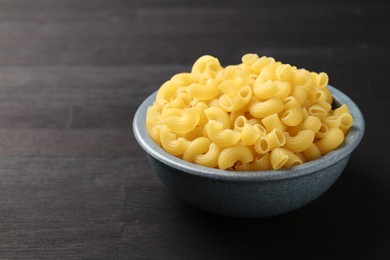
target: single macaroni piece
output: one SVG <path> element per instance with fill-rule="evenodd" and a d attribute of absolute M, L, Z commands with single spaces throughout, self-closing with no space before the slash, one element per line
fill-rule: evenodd
<path fill-rule="evenodd" d="M 283 63 L 272 58 L 249 53 L 243 56 L 240 64 L 223 67 L 217 58 L 209 55 L 202 56 L 194 63 L 190 72 L 185 72 L 174 75 L 159 88 L 155 102 L 147 109 L 145 125 L 150 137 L 167 152 L 186 161 L 207 167 L 239 171 L 259 171 L 290 168 L 309 161 L 315 160 L 339 147 L 343 142 L 354 121 L 346 104 L 332 109 L 333 98 L 328 86 L 329 76 L 323 72 L 317 73 Z"/>
<path fill-rule="evenodd" d="M 272 114 L 281 112 L 283 109 L 283 105 L 280 99 L 278 98 L 270 98 L 269 100 L 263 101 L 254 100 L 254 102 L 250 105 L 249 109 L 249 113 L 254 117 L 259 118 L 263 118 L 268 116 Z"/>
<path fill-rule="evenodd" d="M 212 120 L 208 122 L 207 127 L 207 134 L 211 141 L 217 145 L 221 147 L 226 147 L 231 146 L 237 144 L 241 137 L 241 135 L 239 132 L 229 129 L 223 129 L 223 124 L 216 121 Z"/>
<path fill-rule="evenodd" d="M 240 162 L 244 164 L 248 163 L 252 161 L 253 161 L 253 155 L 249 148 L 247 146 L 243 145 L 235 145 L 226 148 L 222 151 L 219 157 L 218 161 L 218 165 L 220 169 L 226 169 L 230 167 L 233 167 L 235 163 Z"/>

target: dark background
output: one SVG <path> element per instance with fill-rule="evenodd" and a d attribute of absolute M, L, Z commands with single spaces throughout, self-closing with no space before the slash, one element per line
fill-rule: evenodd
<path fill-rule="evenodd" d="M 387 2 L 331 1 L 241 1 L 121 0 L 34 0 L 0 0 L 0 259 L 7 259 L 289 259 L 390 259 L 390 232 L 389 99 L 390 51 L 389 47 L 390 6 Z M 197 210 L 178 200 L 159 181 L 148 164 L 144 153 L 137 144 L 132 133 L 132 117 L 140 103 L 174 73 L 188 71 L 195 59 L 204 54 L 216 55 L 223 65 L 241 62 L 239 57 L 249 52 L 272 56 L 279 60 L 315 71 L 326 71 L 330 76 L 330 83 L 351 97 L 360 107 L 366 119 L 366 135 L 352 157 L 343 175 L 329 191 L 314 203 L 292 213 L 273 218 L 249 220 L 223 218 Z"/>

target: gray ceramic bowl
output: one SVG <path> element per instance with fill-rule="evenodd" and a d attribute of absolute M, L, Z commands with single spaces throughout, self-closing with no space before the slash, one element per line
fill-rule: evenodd
<path fill-rule="evenodd" d="M 334 98 L 334 105 L 347 104 L 354 119 L 354 123 L 341 147 L 316 160 L 285 170 L 278 170 L 247 172 L 235 172 L 209 168 L 184 161 L 173 156 L 162 149 L 149 137 L 145 124 L 146 110 L 155 101 L 156 92 L 148 97 L 139 107 L 134 117 L 133 130 L 136 138 L 143 149 L 147 152 L 149 161 L 154 170 L 164 184 L 170 188 L 179 198 L 196 207 L 212 213 L 226 216 L 248 218 L 273 216 L 289 212 L 304 206 L 316 199 L 332 186 L 343 171 L 353 150 L 357 147 L 363 136 L 365 127 L 362 114 L 354 102 L 339 90 L 329 86 Z"/>

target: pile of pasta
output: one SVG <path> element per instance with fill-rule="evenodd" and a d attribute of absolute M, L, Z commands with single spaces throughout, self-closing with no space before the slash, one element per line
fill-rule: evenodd
<path fill-rule="evenodd" d="M 270 57 L 260 57 L 255 54 L 245 54 L 241 64 L 222 67 L 217 58 L 207 55 L 200 57 L 194 64 L 190 73 L 179 73 L 163 84 L 158 91 L 155 102 L 147 109 L 146 126 L 151 138 L 169 153 L 189 162 L 213 168 L 242 171 L 265 170 L 287 168 L 313 160 L 337 148 L 343 141 L 346 134 L 354 122 L 346 104 L 332 110 L 332 95 L 327 86 L 329 78 L 325 72 L 317 73 L 279 62 Z"/>

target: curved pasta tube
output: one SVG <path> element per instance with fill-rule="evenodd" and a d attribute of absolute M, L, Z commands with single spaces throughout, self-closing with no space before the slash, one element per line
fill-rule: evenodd
<path fill-rule="evenodd" d="M 190 107 L 191 103 L 191 98 L 189 94 L 187 93 L 182 92 L 175 95 L 175 96 L 171 98 L 170 102 L 163 107 L 165 108 L 185 108 Z"/>
<path fill-rule="evenodd" d="M 218 164 L 218 159 L 222 149 L 215 144 L 213 143 L 212 142 L 209 146 L 208 150 L 207 152 L 203 154 L 199 154 L 195 156 L 194 161 L 197 164 L 213 168 L 217 166 Z"/>
<path fill-rule="evenodd" d="M 287 149 L 293 152 L 301 152 L 307 149 L 313 143 L 315 136 L 314 132 L 311 130 L 302 130 L 295 136 L 291 136 L 288 134 L 286 134 L 286 142 L 284 146 Z"/>
<path fill-rule="evenodd" d="M 234 79 L 237 73 L 241 72 L 240 71 L 239 67 L 236 65 L 231 65 L 226 67 L 217 74 L 215 80 L 219 83 L 223 81 Z"/>
<path fill-rule="evenodd" d="M 324 107 L 315 104 L 315 105 L 310 106 L 308 110 L 309 114 L 318 118 L 322 119 L 328 116 L 328 112 Z"/>
<path fill-rule="evenodd" d="M 204 126 L 198 126 L 194 128 L 194 129 L 187 133 L 183 134 L 179 134 L 179 136 L 185 138 L 187 140 L 192 141 L 196 139 L 197 138 L 204 136 L 203 131 Z"/>
<path fill-rule="evenodd" d="M 304 130 L 311 130 L 315 133 L 316 133 L 320 130 L 321 126 L 322 125 L 321 120 L 314 116 L 307 116 L 303 122 L 297 126 L 288 128 L 288 132 L 292 135 L 296 135 L 299 131 Z"/>
<path fill-rule="evenodd" d="M 171 100 L 172 96 L 174 96 L 178 87 L 173 84 L 172 81 L 166 81 L 159 89 L 157 93 L 155 104 L 161 109 L 164 105 L 168 104 Z"/>
<path fill-rule="evenodd" d="M 234 145 L 223 149 L 218 159 L 218 167 L 221 169 L 226 169 L 230 167 L 234 166 L 234 164 L 240 161 L 241 163 L 245 164 L 250 162 L 253 161 L 253 157 L 252 153 L 248 147 L 243 145 Z"/>
<path fill-rule="evenodd" d="M 282 100 L 289 96 L 292 90 L 292 87 L 290 83 L 286 81 L 276 81 L 276 83 L 278 87 L 279 91 L 276 93 L 275 97 L 276 97 Z"/>
<path fill-rule="evenodd" d="M 300 106 L 300 104 L 296 98 L 292 96 L 288 96 L 290 97 L 286 97 L 283 101 L 284 107 L 286 109 L 292 108 L 290 107 L 295 107 Z"/>
<path fill-rule="evenodd" d="M 297 100 L 300 105 L 301 105 L 307 100 L 308 96 L 308 92 L 306 88 L 307 87 L 301 86 L 295 86 L 293 90 L 292 91 L 291 95 Z"/>
<path fill-rule="evenodd" d="M 287 127 L 280 119 L 278 115 L 279 114 L 274 113 L 262 119 L 261 121 L 266 130 L 269 132 L 276 128 L 282 130 L 280 131 L 284 131 L 288 128 Z"/>
<path fill-rule="evenodd" d="M 248 66 L 250 66 L 259 59 L 259 56 L 256 54 L 252 54 L 251 53 L 243 55 L 241 61 L 242 59 L 242 63 Z"/>
<path fill-rule="evenodd" d="M 252 89 L 248 86 L 244 86 L 238 90 L 237 94 L 232 97 L 231 97 L 227 95 L 222 95 L 219 99 L 219 105 L 224 109 L 229 112 L 233 112 L 239 110 L 247 105 L 250 101 L 252 97 Z"/>
<path fill-rule="evenodd" d="M 316 101 L 315 104 L 320 106 L 325 109 L 325 111 L 329 112 L 330 111 L 332 107 L 331 108 L 331 104 L 330 104 L 325 101 Z"/>
<path fill-rule="evenodd" d="M 219 146 L 223 148 L 224 147 L 235 145 L 240 139 L 241 135 L 239 132 L 229 129 L 223 129 L 222 123 L 217 122 L 217 121 L 212 120 L 208 122 L 206 131 L 208 136 L 212 142 Z"/>
<path fill-rule="evenodd" d="M 174 115 L 164 118 L 165 122 L 170 129 L 177 133 L 184 134 L 189 132 L 194 129 L 197 125 L 200 119 L 200 114 L 198 110 L 199 109 L 192 107 L 194 108 L 187 108 L 183 110 L 181 116 Z"/>
<path fill-rule="evenodd" d="M 200 137 L 189 143 L 189 144 L 183 155 L 183 159 L 190 162 L 194 162 L 196 156 L 202 154 L 206 153 L 209 149 L 209 144 L 210 146 L 211 142 L 208 138 L 204 137 Z"/>
<path fill-rule="evenodd" d="M 303 163 L 302 159 L 296 154 L 284 148 L 276 148 L 271 152 L 270 159 L 271 164 L 273 169 L 287 168 L 298 165 Z"/>
<path fill-rule="evenodd" d="M 175 75 L 169 80 L 177 87 L 186 87 L 195 82 L 195 80 L 192 74 L 190 73 L 179 73 Z"/>
<path fill-rule="evenodd" d="M 226 80 L 220 83 L 219 84 L 217 88 L 224 94 L 230 96 L 234 96 L 242 86 L 243 85 L 239 84 L 240 83 L 234 80 Z"/>
<path fill-rule="evenodd" d="M 340 122 L 341 124 L 340 116 L 330 116 L 326 118 L 323 121 L 324 124 L 329 128 L 340 128 Z"/>
<path fill-rule="evenodd" d="M 178 116 L 180 117 L 183 113 L 183 109 L 177 108 L 166 107 L 162 110 L 161 115 L 161 117 L 164 119 L 171 116 Z"/>
<path fill-rule="evenodd" d="M 270 57 L 268 57 L 262 56 L 264 57 L 261 57 L 253 63 L 250 67 L 253 71 L 259 74 L 262 70 L 264 68 L 275 61 L 276 60 Z"/>
<path fill-rule="evenodd" d="M 318 74 L 316 73 L 310 73 L 311 79 L 311 81 L 314 86 L 314 87 L 321 88 L 325 88 L 328 84 L 329 79 L 327 74 L 323 72 L 322 72 Z"/>
<path fill-rule="evenodd" d="M 212 99 L 218 96 L 219 92 L 219 90 L 216 84 L 212 80 L 208 80 L 206 84 L 205 85 L 201 85 L 196 83 L 191 84 L 188 88 L 188 93 L 199 100 L 204 101 Z"/>
<path fill-rule="evenodd" d="M 325 154 L 335 149 L 343 142 L 344 138 L 344 133 L 338 128 L 331 128 L 325 136 L 321 139 L 315 143 L 322 154 Z"/>
<path fill-rule="evenodd" d="M 162 127 L 160 130 L 160 141 L 163 148 L 169 153 L 173 155 L 181 155 L 184 153 L 188 146 L 190 142 L 189 143 L 186 139 L 179 137 L 178 139 L 176 134 L 168 129 L 167 127 Z"/>
<path fill-rule="evenodd" d="M 219 107 L 210 107 L 206 109 L 205 108 L 204 112 L 209 121 L 212 120 L 218 121 L 218 122 L 222 123 L 223 127 L 223 129 L 230 128 L 231 123 L 230 118 L 226 111 L 222 109 Z"/>
<path fill-rule="evenodd" d="M 286 138 L 282 131 L 278 129 L 275 129 L 271 131 L 271 132 L 264 136 L 259 138 L 257 142 L 255 143 L 254 147 L 256 152 L 260 154 L 264 154 L 276 148 L 283 146 L 286 142 Z"/>
<path fill-rule="evenodd" d="M 217 74 L 222 68 L 218 60 L 218 59 L 214 58 L 216 59 L 212 59 L 206 62 L 206 66 L 202 74 L 202 76 L 208 79 L 213 78 L 215 78 Z"/>
<path fill-rule="evenodd" d="M 353 118 L 350 113 L 342 113 L 344 114 L 340 115 L 340 129 L 344 132 L 342 133 L 346 134 L 353 124 Z"/>
<path fill-rule="evenodd" d="M 315 101 L 325 101 L 325 103 L 328 99 L 328 94 L 326 90 L 324 89 L 316 88 L 313 90 L 314 98 L 315 96 Z"/>
<path fill-rule="evenodd" d="M 211 61 L 214 61 L 219 63 L 218 59 L 210 55 L 204 55 L 197 59 L 197 60 L 194 64 L 192 68 L 191 73 L 196 75 L 197 74 L 203 74 L 206 69 L 207 64 Z"/>
<path fill-rule="evenodd" d="M 274 81 L 277 80 L 275 73 L 275 69 L 278 64 L 280 63 L 276 62 L 273 62 L 275 63 L 271 63 L 262 70 L 259 76 L 265 80 L 270 80 Z"/>
<path fill-rule="evenodd" d="M 330 88 L 326 87 L 322 89 L 327 93 L 327 97 L 326 102 L 330 104 L 332 104 L 333 100 L 333 98 L 332 94 L 329 89 Z"/>
<path fill-rule="evenodd" d="M 259 100 L 263 100 L 268 99 L 275 96 L 279 91 L 279 88 L 277 84 L 276 83 L 269 80 L 265 82 L 264 83 L 256 81 L 254 86 L 253 87 L 253 95 L 259 99 Z"/>
<path fill-rule="evenodd" d="M 263 118 L 268 116 L 272 114 L 281 112 L 283 109 L 283 105 L 280 99 L 276 98 L 271 98 L 266 101 L 260 102 L 261 101 L 256 101 L 249 105 L 249 113 L 254 117 L 259 118 Z"/>
<path fill-rule="evenodd" d="M 319 129 L 315 134 L 316 139 L 317 138 L 321 138 L 320 139 L 324 137 L 328 134 L 329 130 L 329 128 L 326 124 L 322 123 L 321 124 L 321 125 Z"/>
<path fill-rule="evenodd" d="M 260 137 L 262 135 L 257 127 L 253 126 L 248 123 L 246 124 L 245 124 L 241 132 L 241 140 L 243 144 L 250 146 L 250 145 L 254 145 L 256 142 Z"/>
<path fill-rule="evenodd" d="M 282 115 L 281 119 L 284 124 L 288 126 L 296 126 L 300 124 L 303 120 L 303 114 L 302 110 L 300 106 L 296 106 L 298 107 L 292 107 L 286 110 L 285 111 Z"/>
<path fill-rule="evenodd" d="M 198 126 L 203 127 L 208 121 L 208 119 L 204 111 L 209 107 L 203 102 L 198 102 L 195 106 L 199 113 L 199 121 L 197 125 Z"/>
<path fill-rule="evenodd" d="M 160 129 L 165 125 L 160 124 L 160 119 L 157 118 L 153 116 L 148 116 L 146 120 L 146 127 L 149 134 L 152 139 L 158 144 L 160 144 Z"/>
<path fill-rule="evenodd" d="M 253 125 L 258 131 L 259 132 L 261 136 L 265 136 L 267 134 L 267 130 L 262 125 L 258 123 L 257 123 Z"/>
<path fill-rule="evenodd" d="M 298 165 L 299 164 L 303 163 L 302 159 L 297 155 L 290 151 L 284 148 L 276 148 L 271 152 L 270 159 L 271 164 L 273 169 L 279 169 L 284 167 L 286 168 Z"/>
<path fill-rule="evenodd" d="M 234 122 L 234 130 L 239 132 L 243 132 L 242 131 L 244 127 L 248 122 L 248 121 L 245 116 L 241 115 L 239 116 L 238 116 Z"/>
<path fill-rule="evenodd" d="M 303 155 L 307 161 L 311 161 L 316 159 L 320 157 L 321 155 L 321 153 L 317 146 L 313 143 L 303 152 L 302 151 Z"/>
<path fill-rule="evenodd" d="M 293 74 L 292 70 L 291 65 L 287 64 L 282 64 L 278 66 L 277 65 L 275 72 L 276 77 L 278 80 L 285 81 L 290 81 L 292 78 Z"/>
<path fill-rule="evenodd" d="M 309 72 L 303 69 L 298 69 L 294 74 L 294 82 L 296 86 L 297 87 L 301 87 L 304 89 L 310 87 L 311 81 L 311 77 Z M 298 101 L 300 101 L 299 98 Z"/>
<path fill-rule="evenodd" d="M 270 154 L 268 153 L 265 154 L 256 156 L 252 162 L 245 164 L 240 163 L 242 162 L 237 162 L 235 166 L 235 169 L 241 171 L 256 171 L 269 170 L 273 167 L 271 167 L 270 158 Z"/>
<path fill-rule="evenodd" d="M 160 144 L 160 139 L 159 135 L 161 126 L 165 124 L 163 120 L 162 119 L 161 114 L 155 105 L 149 107 L 146 114 L 147 116 L 145 122 L 146 120 L 146 127 L 148 132 L 151 137 L 156 143 Z"/>
<path fill-rule="evenodd" d="M 349 113 L 349 110 L 347 105 L 344 104 L 334 110 L 333 115 L 336 116 L 340 116 L 340 115 L 345 113 Z"/>

